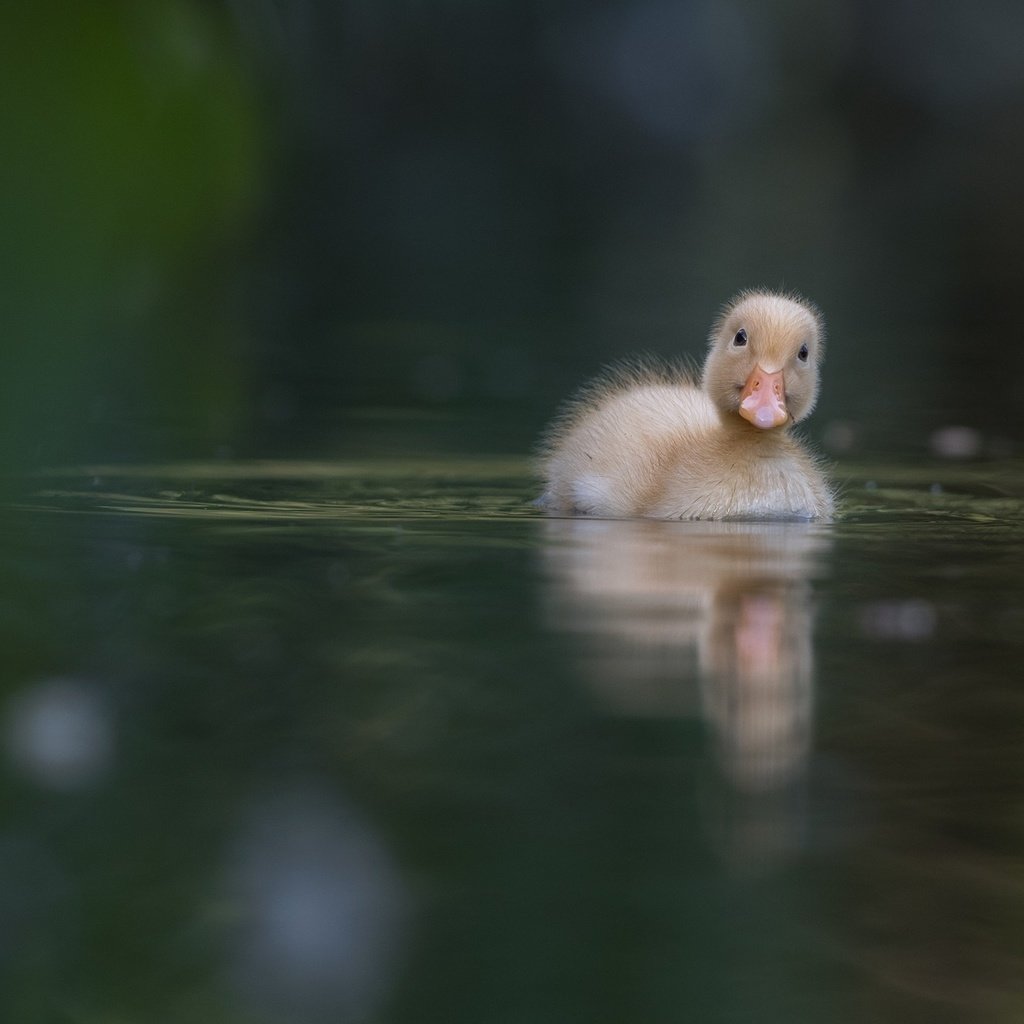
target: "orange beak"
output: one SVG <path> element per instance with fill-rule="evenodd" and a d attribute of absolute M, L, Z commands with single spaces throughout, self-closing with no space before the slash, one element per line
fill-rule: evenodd
<path fill-rule="evenodd" d="M 760 429 L 769 429 L 783 425 L 788 421 L 789 415 L 786 409 L 783 372 L 767 373 L 757 366 L 748 379 L 741 396 L 739 415 Z"/>

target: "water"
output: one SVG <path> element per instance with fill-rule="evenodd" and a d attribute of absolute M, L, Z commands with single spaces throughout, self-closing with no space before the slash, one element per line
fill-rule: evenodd
<path fill-rule="evenodd" d="M 535 489 L 522 459 L 429 459 L 334 462 L 213 463 L 55 470 L 30 479 L 3 512 L 2 578 L 4 821 L 0 837 L 0 976 L 4 1019 L 445 1022 L 683 1021 L 1000 1022 L 1024 1018 L 1024 699 L 1019 665 L 1024 637 L 1024 467 L 1017 465 L 842 466 L 843 514 L 834 525 L 605 522 L 544 519 L 528 503 Z"/>

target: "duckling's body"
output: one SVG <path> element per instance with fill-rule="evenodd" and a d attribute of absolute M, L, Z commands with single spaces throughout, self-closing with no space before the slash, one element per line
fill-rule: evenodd
<path fill-rule="evenodd" d="M 712 333 L 710 350 L 700 382 L 687 373 L 647 367 L 618 369 L 584 390 L 549 431 L 541 462 L 546 488 L 540 503 L 552 512 L 614 518 L 648 517 L 661 519 L 822 518 L 832 515 L 832 493 L 817 463 L 788 428 L 809 413 L 815 402 L 823 336 L 819 315 L 803 301 L 766 292 L 743 293 L 726 308 Z"/>

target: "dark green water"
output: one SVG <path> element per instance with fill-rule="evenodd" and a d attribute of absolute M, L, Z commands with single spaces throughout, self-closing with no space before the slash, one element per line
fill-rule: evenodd
<path fill-rule="evenodd" d="M 1024 525 L 1024 466 L 844 467 L 843 517 L 832 526 L 548 521 L 528 505 L 535 491 L 522 460 L 418 460 L 363 463 L 220 463 L 56 471 L 32 478 L 2 516 L 4 817 L 0 840 L 0 1003 L 5 1021 L 561 1022 L 1009 1022 L 1024 1019 Z"/>

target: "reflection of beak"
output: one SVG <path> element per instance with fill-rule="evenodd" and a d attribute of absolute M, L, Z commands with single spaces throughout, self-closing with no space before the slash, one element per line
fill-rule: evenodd
<path fill-rule="evenodd" d="M 736 644 L 737 666 L 741 681 L 749 682 L 760 680 L 777 685 L 784 682 L 785 663 L 784 608 L 778 598 L 754 594 L 742 595 L 735 635 Z"/>
<path fill-rule="evenodd" d="M 757 366 L 750 375 L 742 392 L 739 414 L 754 425 L 762 429 L 769 429 L 780 426 L 788 421 L 789 415 L 785 404 L 783 371 L 768 373 Z"/>

